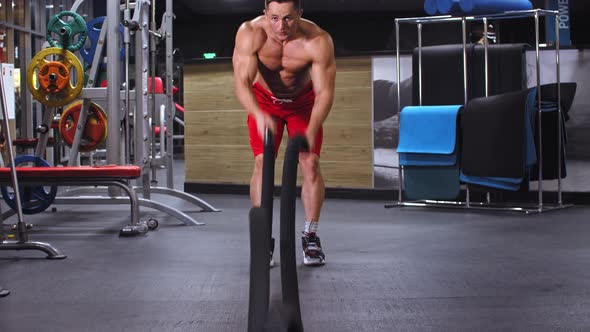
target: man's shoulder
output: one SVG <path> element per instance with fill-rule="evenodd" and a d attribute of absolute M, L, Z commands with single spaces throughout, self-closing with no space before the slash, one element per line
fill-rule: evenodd
<path fill-rule="evenodd" d="M 243 22 L 241 26 L 240 27 L 241 30 L 245 30 L 253 33 L 257 33 L 264 32 L 263 25 L 263 20 L 264 16 L 259 16 L 255 18 L 254 19 Z"/>
<path fill-rule="evenodd" d="M 240 43 L 241 46 L 246 44 L 250 47 L 255 49 L 259 49 L 263 44 L 267 37 L 262 22 L 259 17 L 255 18 L 255 19 L 247 21 L 243 23 L 238 30 L 237 36 L 236 43 Z"/>
<path fill-rule="evenodd" d="M 320 26 L 313 22 L 308 20 L 302 20 L 303 26 L 303 30 L 307 40 L 312 41 L 316 41 L 320 40 L 331 39 L 329 33 L 322 29 Z"/>
<path fill-rule="evenodd" d="M 313 58 L 333 57 L 333 42 L 331 37 L 329 33 L 321 28 L 316 24 L 310 21 L 306 20 L 304 24 L 305 38 L 305 43 L 304 41 L 305 48 Z"/>

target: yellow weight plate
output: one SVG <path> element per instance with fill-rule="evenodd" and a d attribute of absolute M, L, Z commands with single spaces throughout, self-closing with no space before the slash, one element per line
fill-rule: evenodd
<path fill-rule="evenodd" d="M 76 56 L 71 52 L 61 48 L 54 47 L 48 48 L 41 51 L 34 56 L 29 65 L 27 75 L 27 83 L 29 90 L 34 98 L 46 106 L 56 107 L 63 106 L 73 101 L 81 92 L 84 82 L 84 72 L 82 64 Z M 40 70 L 55 61 L 63 64 L 69 72 L 69 80 L 63 89 L 45 89 L 39 85 L 40 79 L 39 74 L 42 78 L 44 74 Z"/>

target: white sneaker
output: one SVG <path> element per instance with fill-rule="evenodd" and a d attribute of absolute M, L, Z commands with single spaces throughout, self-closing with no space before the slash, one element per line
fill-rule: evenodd
<path fill-rule="evenodd" d="M 302 237 L 303 261 L 304 265 L 309 266 L 320 266 L 325 264 L 325 255 L 322 249 L 319 237 L 314 235 L 310 236 L 306 235 Z"/>

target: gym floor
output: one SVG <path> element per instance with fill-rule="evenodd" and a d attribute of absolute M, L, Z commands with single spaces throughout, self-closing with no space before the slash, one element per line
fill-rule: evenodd
<path fill-rule="evenodd" d="M 325 331 L 520 330 L 582 330 L 590 327 L 590 240 L 590 206 L 579 206 L 537 215 L 408 208 L 384 209 L 385 202 L 327 199 L 319 232 L 327 257 L 326 266 L 313 268 L 302 266 L 299 239 L 296 244 L 302 317 L 306 331 Z M 88 206 L 58 205 L 56 211 L 26 217 L 26 222 L 34 224 L 30 240 L 50 243 L 68 256 L 66 260 L 48 261 L 42 252 L 0 251 L 0 285 L 12 292 L 0 301 L 0 332 L 19 331 L 247 331 L 249 267 L 248 197 L 235 195 L 198 195 L 223 212 L 203 213 L 196 207 L 174 198 L 154 195 L 155 199 L 181 209 L 206 225 L 188 226 L 158 211 L 142 208 L 142 218 L 155 217 L 161 225 L 157 230 L 137 238 L 118 238 L 118 232 L 129 220 L 128 206 Z M 279 266 L 271 269 L 270 331 L 279 326 L 281 295 Z M 276 197 L 273 234 L 278 238 L 279 201 Z M 302 228 L 302 207 L 298 201 L 297 213 L 298 229 Z M 6 223 L 17 222 L 13 215 Z"/>

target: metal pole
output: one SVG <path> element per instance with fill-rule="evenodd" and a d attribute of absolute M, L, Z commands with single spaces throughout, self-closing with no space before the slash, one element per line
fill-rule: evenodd
<path fill-rule="evenodd" d="M 34 121 L 33 114 L 33 101 L 32 97 L 30 93 L 21 93 L 21 98 L 23 101 L 24 108 L 21 113 L 22 117 L 20 124 L 21 132 L 20 131 L 21 137 L 33 137 L 33 125 Z M 24 51 L 24 59 L 28 60 L 32 58 L 32 51 L 31 47 L 24 47 L 20 50 Z M 32 34 L 24 33 L 24 45 L 31 45 Z M 25 15 L 25 26 L 30 27 L 33 20 L 37 21 L 36 18 L 31 19 L 31 15 Z M 31 2 L 25 1 L 25 12 L 30 13 L 31 8 Z M 32 5 L 35 6 L 38 5 L 34 2 L 33 1 Z M 20 63 L 24 65 L 24 61 Z"/>
<path fill-rule="evenodd" d="M 174 186 L 173 150 L 173 139 L 175 108 L 173 97 L 173 74 L 174 70 L 173 65 L 173 0 L 166 0 L 166 15 L 165 13 L 166 25 L 164 28 L 165 33 L 166 53 L 166 93 L 167 97 L 166 114 L 167 119 L 166 122 L 167 126 L 169 127 L 166 132 L 166 148 L 165 161 L 167 173 L 167 187 L 173 190 Z M 161 140 L 160 145 L 165 144 Z"/>
<path fill-rule="evenodd" d="M 468 101 L 468 82 L 467 63 L 466 32 L 466 21 L 465 17 L 463 17 L 461 23 L 462 21 L 462 34 L 463 62 L 463 66 L 464 100 L 464 104 L 466 105 Z"/>
<path fill-rule="evenodd" d="M 74 4 L 72 5 L 71 10 L 73 12 L 77 12 L 77 11 L 79 7 L 82 3 L 83 2 L 85 1 L 83 0 L 76 0 Z"/>
<path fill-rule="evenodd" d="M 9 118 L 8 111 L 8 106 L 6 102 L 6 96 L 3 79 L 0 76 L 0 95 L 2 111 L 2 119 L 1 123 L 2 127 L 2 133 L 4 133 L 9 160 L 6 162 L 10 164 L 11 182 L 14 192 L 14 200 L 18 217 L 17 227 L 18 237 L 18 243 L 24 243 L 28 241 L 28 237 L 26 231 L 26 226 L 22 211 L 22 205 L 20 195 L 16 170 L 16 166 L 14 160 L 12 138 L 10 132 Z"/>
<path fill-rule="evenodd" d="M 489 68 L 488 45 L 488 21 L 487 17 L 483 17 L 483 23 L 484 27 L 483 31 L 484 39 L 483 37 L 484 53 L 484 70 L 485 90 L 485 97 L 489 97 Z M 491 196 L 490 192 L 486 192 L 486 201 L 488 204 L 491 203 Z"/>
<path fill-rule="evenodd" d="M 156 8 L 156 1 L 151 1 L 151 29 L 152 33 L 150 35 L 150 67 L 151 67 L 149 80 L 151 84 L 151 105 L 150 103 L 151 117 L 150 139 L 151 173 L 152 177 L 149 185 L 157 185 L 156 156 L 156 149 L 155 144 L 156 134 L 155 136 L 156 118 L 157 114 L 155 102 L 156 102 L 155 80 L 156 74 L 156 37 L 154 33 L 157 29 L 155 16 Z"/>
<path fill-rule="evenodd" d="M 108 23 L 108 18 L 105 18 L 102 24 L 101 29 L 95 51 L 92 64 L 89 72 L 89 76 L 86 87 L 96 87 L 96 82 L 98 71 L 101 65 L 101 59 L 103 55 L 104 45 L 106 40 L 106 36 Z"/>
<path fill-rule="evenodd" d="M 400 47 L 399 36 L 400 38 L 399 28 L 400 28 L 398 19 L 395 20 L 396 42 L 396 62 L 397 96 L 397 103 L 398 117 L 401 112 L 401 75 L 400 70 L 401 72 L 400 59 Z M 398 182 L 399 180 L 398 189 L 398 201 L 403 203 L 403 194 L 402 187 L 403 179 L 402 168 L 400 164 L 400 158 L 398 153 Z M 399 135 L 399 121 L 398 123 L 398 137 Z"/>
<path fill-rule="evenodd" d="M 121 70 L 120 62 L 118 61 L 120 54 L 119 38 L 120 30 L 119 32 L 120 12 L 119 1 L 107 1 L 107 15 L 109 24 L 107 24 L 107 39 L 108 43 L 107 48 L 107 97 L 108 117 L 109 121 L 112 125 L 108 126 L 107 149 L 107 164 L 121 164 L 120 145 L 120 116 L 121 100 L 120 91 L 121 79 L 120 74 Z M 117 196 L 121 191 L 111 186 L 108 192 L 113 196 Z"/>
<path fill-rule="evenodd" d="M 538 114 L 538 141 L 539 145 L 538 176 L 538 209 L 540 213 L 543 208 L 543 178 L 542 174 L 543 168 L 542 137 L 542 122 L 541 99 L 541 93 L 540 89 L 541 83 L 540 61 L 539 30 L 539 13 L 537 10 L 534 14 L 535 30 L 535 44 L 536 66 L 536 82 L 537 92 Z"/>
<path fill-rule="evenodd" d="M 130 64 L 130 30 L 127 25 L 124 29 L 124 41 L 125 57 L 124 61 L 125 77 L 124 76 L 125 84 L 125 112 L 124 119 L 125 129 L 124 133 L 125 143 L 125 164 L 130 164 L 131 160 L 131 154 L 130 149 L 131 149 L 130 114 L 131 110 L 130 93 L 130 72 L 129 68 Z M 124 20 L 127 21 L 131 20 L 130 13 L 130 4 L 129 0 L 126 0 L 125 5 L 124 16 Z"/>
<path fill-rule="evenodd" d="M 135 135 L 134 145 L 135 149 L 134 154 L 135 164 L 142 167 L 141 186 L 143 190 L 143 197 L 149 200 L 151 195 L 149 182 L 150 174 L 150 164 L 148 154 L 148 136 L 149 132 L 148 121 L 149 116 L 148 75 L 149 53 L 149 3 L 144 0 L 141 0 L 139 4 L 135 7 L 134 18 L 138 22 L 140 29 L 136 34 L 135 39 L 136 59 L 135 64 L 136 86 L 135 84 L 136 96 L 135 125 L 134 131 Z"/>
<path fill-rule="evenodd" d="M 463 72 L 464 94 L 464 105 L 466 105 L 468 101 L 468 82 L 467 63 L 466 32 L 466 20 L 464 16 L 461 21 L 462 25 L 462 44 L 463 66 Z M 469 208 L 470 206 L 470 191 L 468 186 L 466 186 L 466 207 Z"/>
<path fill-rule="evenodd" d="M 483 32 L 484 36 L 483 40 L 484 50 L 484 66 L 485 88 L 485 96 L 488 97 L 489 95 L 489 66 L 488 61 L 489 63 L 488 52 L 488 37 L 487 39 L 488 31 L 488 21 L 487 17 L 484 17 L 483 20 L 484 28 Z"/>
<path fill-rule="evenodd" d="M 52 121 L 54 117 L 55 111 L 55 107 L 45 107 L 45 109 L 42 113 L 42 125 L 47 131 L 39 133 L 37 145 L 35 149 L 35 156 L 42 158 L 45 156 L 48 143 L 49 135 Z"/>
<path fill-rule="evenodd" d="M 422 53 L 422 25 L 420 22 L 417 26 L 418 32 L 418 82 L 419 104 L 421 107 L 422 105 Z"/>
<path fill-rule="evenodd" d="M 78 164 L 78 160 L 80 148 L 80 145 L 87 121 L 91 102 L 89 98 L 84 98 L 82 103 L 82 107 L 76 125 L 76 129 L 72 145 L 70 149 L 70 156 L 68 162 L 68 166 L 74 166 Z"/>
<path fill-rule="evenodd" d="M 558 205 L 562 206 L 563 203 L 562 198 L 562 172 L 561 168 L 563 163 L 562 156 L 562 117 L 561 98 L 560 75 L 560 47 L 559 24 L 559 15 L 555 14 L 555 32 L 556 40 L 555 44 L 556 50 L 556 71 L 557 93 L 558 120 Z"/>

